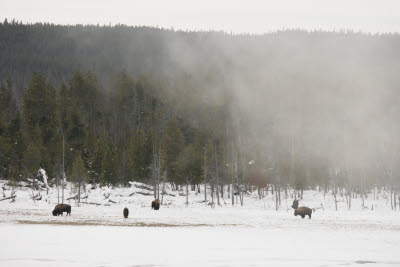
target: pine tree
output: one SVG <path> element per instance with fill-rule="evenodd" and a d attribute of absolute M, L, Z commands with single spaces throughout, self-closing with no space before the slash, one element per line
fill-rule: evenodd
<path fill-rule="evenodd" d="M 58 110 L 58 116 L 61 130 L 64 134 L 67 131 L 68 127 L 68 113 L 71 108 L 70 92 L 67 86 L 63 83 L 62 83 L 59 91 L 58 98 L 58 106 L 57 104 Z"/>
<path fill-rule="evenodd" d="M 0 137 L 0 175 L 1 179 L 8 179 L 9 177 L 9 166 L 10 162 L 9 153 L 9 144 L 7 139 L 1 136 Z"/>
<path fill-rule="evenodd" d="M 106 149 L 103 140 L 100 138 L 98 138 L 96 143 L 95 148 L 93 155 L 90 160 L 89 168 L 90 172 L 90 182 L 93 183 L 99 183 L 101 182 L 102 172 L 102 162 L 104 157 L 105 149 Z"/>
<path fill-rule="evenodd" d="M 16 110 L 15 100 L 13 99 L 11 82 L 12 81 L 8 80 L 4 83 L 0 83 L 0 120 L 7 124 L 10 123 L 11 119 L 13 118 L 13 114 Z"/>
<path fill-rule="evenodd" d="M 130 175 L 134 181 L 140 181 L 144 182 L 148 181 L 150 173 L 150 167 L 152 160 L 152 140 L 151 135 L 147 134 L 142 128 L 137 128 L 131 138 L 128 149 L 128 158 L 127 162 Z"/>
<path fill-rule="evenodd" d="M 82 158 L 81 157 L 79 153 L 75 158 L 75 159 L 72 166 L 72 172 L 71 179 L 72 177 L 72 182 L 74 182 L 78 192 L 77 193 L 78 203 L 80 203 L 81 193 L 81 189 L 85 190 L 85 184 L 87 175 Z"/>
<path fill-rule="evenodd" d="M 10 157 L 9 167 L 10 179 L 15 180 L 19 180 L 23 172 L 23 155 L 25 148 L 25 144 L 22 132 L 19 112 L 17 112 L 15 118 L 11 122 L 8 128 L 7 133 L 7 137 L 9 141 L 9 159 Z"/>
<path fill-rule="evenodd" d="M 135 89 L 135 84 L 134 80 L 130 77 L 126 71 L 122 71 L 117 82 L 116 89 L 115 88 L 116 96 L 117 118 L 118 140 L 122 139 L 121 142 L 127 142 L 128 133 L 135 129 L 134 117 L 135 113 L 135 94 L 134 87 Z"/>
<path fill-rule="evenodd" d="M 195 183 L 195 184 L 199 183 L 202 179 L 203 171 L 203 157 L 201 148 L 197 146 L 192 145 L 188 145 L 182 151 L 177 159 L 177 168 L 176 183 L 181 184 L 186 184 L 187 182 L 191 184 Z"/>
<path fill-rule="evenodd" d="M 163 160 L 163 166 L 167 172 L 167 176 L 171 181 L 175 182 L 177 177 L 176 178 L 177 170 L 176 172 L 177 166 L 177 159 L 180 153 L 184 147 L 184 139 L 177 120 L 176 118 L 169 119 L 169 121 L 166 129 L 164 133 L 162 138 Z"/>
<path fill-rule="evenodd" d="M 70 87 L 69 91 L 71 99 L 71 103 L 74 109 L 79 115 L 83 121 L 87 122 L 88 127 L 92 129 L 90 130 L 96 131 L 96 116 L 98 112 L 99 106 L 99 100 L 100 96 L 99 87 L 96 76 L 91 72 L 83 73 L 77 70 L 74 74 L 70 80 Z"/>
<path fill-rule="evenodd" d="M 112 147 L 108 146 L 105 152 L 103 157 L 102 164 L 101 179 L 103 184 L 105 184 L 110 185 L 110 184 L 114 185 L 117 183 L 115 159 L 115 155 L 114 151 Z"/>
<path fill-rule="evenodd" d="M 55 141 L 56 131 L 56 104 L 57 106 L 55 90 L 47 81 L 45 77 L 39 74 L 34 75 L 28 88 L 24 93 L 23 110 L 26 128 L 26 130 L 31 142 L 36 142 L 39 146 L 43 146 L 41 150 L 42 167 L 49 173 L 53 173 L 54 159 L 56 158 L 55 151 L 51 149 L 56 147 Z"/>
<path fill-rule="evenodd" d="M 42 147 L 36 143 L 35 142 L 31 142 L 28 146 L 23 155 L 24 161 L 24 168 L 26 172 L 26 173 L 31 179 L 35 179 L 36 178 L 36 174 L 39 169 L 41 166 L 42 159 L 41 158 L 41 153 Z"/>

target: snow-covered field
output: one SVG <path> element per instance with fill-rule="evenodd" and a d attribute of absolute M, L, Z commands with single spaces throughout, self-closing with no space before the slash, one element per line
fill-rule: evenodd
<path fill-rule="evenodd" d="M 230 199 L 225 198 L 226 205 L 213 208 L 202 203 L 204 195 L 190 192 L 188 208 L 185 204 L 186 197 L 168 188 L 168 193 L 176 196 L 164 195 L 164 204 L 158 212 L 150 209 L 152 198 L 138 193 L 147 191 L 133 186 L 129 188 L 99 188 L 91 190 L 84 202 L 102 204 L 100 205 L 82 203 L 79 208 L 74 200 L 65 201 L 72 206 L 72 216 L 53 217 L 51 212 L 57 202 L 57 191 L 52 187 L 47 195 L 43 190 L 41 200 L 35 202 L 30 198 L 32 191 L 25 187 L 16 189 L 16 202 L 12 203 L 8 200 L 0 201 L 0 266 L 268 266 L 374 266 L 400 266 L 400 211 L 391 211 L 390 202 L 384 192 L 376 193 L 377 199 L 371 194 L 365 201 L 366 208 L 361 208 L 361 199 L 352 199 L 352 210 L 347 209 L 345 199 L 339 197 L 338 212 L 335 208 L 333 197 L 316 191 L 305 191 L 301 205 L 325 208 L 316 210 L 311 220 L 293 216 L 290 199 L 283 199 L 281 208 L 275 212 L 275 198 L 270 194 L 260 200 L 256 193 L 245 195 L 243 208 L 239 205 L 232 207 Z M 123 219 L 122 210 L 126 206 L 131 211 L 128 219 Z M 4 194 L 8 196 L 12 193 L 7 189 Z M 72 196 L 67 189 L 66 197 Z M 5 183 L 0 181 L 0 187 Z"/>

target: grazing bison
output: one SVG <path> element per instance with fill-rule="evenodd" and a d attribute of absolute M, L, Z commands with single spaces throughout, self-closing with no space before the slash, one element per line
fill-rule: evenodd
<path fill-rule="evenodd" d="M 292 206 L 290 206 L 294 209 L 298 209 L 299 203 L 299 202 L 296 198 L 293 202 Z"/>
<path fill-rule="evenodd" d="M 128 208 L 126 206 L 123 211 L 124 218 L 128 218 L 129 212 Z"/>
<path fill-rule="evenodd" d="M 67 217 L 69 213 L 70 217 L 71 215 L 71 206 L 67 204 L 58 204 L 58 206 L 57 204 L 52 212 L 53 216 L 63 215 L 63 212 L 67 212 Z"/>
<path fill-rule="evenodd" d="M 295 216 L 299 215 L 304 219 L 307 214 L 309 217 L 309 219 L 311 219 L 312 209 L 307 207 L 300 207 L 297 209 L 295 209 L 294 214 Z"/>
<path fill-rule="evenodd" d="M 157 210 L 159 210 L 160 205 L 160 201 L 157 199 L 153 201 L 152 202 L 152 209 Z"/>

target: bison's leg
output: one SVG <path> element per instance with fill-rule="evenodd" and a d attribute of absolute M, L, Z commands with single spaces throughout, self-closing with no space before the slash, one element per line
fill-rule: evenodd
<path fill-rule="evenodd" d="M 309 218 L 310 220 L 311 218 L 311 213 L 308 214 Z"/>
<path fill-rule="evenodd" d="M 305 217 L 305 215 L 301 215 L 302 219 L 306 218 Z"/>

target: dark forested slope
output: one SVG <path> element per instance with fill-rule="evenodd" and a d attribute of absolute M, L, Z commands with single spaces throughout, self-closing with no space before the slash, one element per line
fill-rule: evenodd
<path fill-rule="evenodd" d="M 6 21 L 0 24 L 0 65 L 1 99 L 0 148 L 1 176 L 8 179 L 25 179 L 42 166 L 54 177 L 60 174 L 63 137 L 66 150 L 65 159 L 67 176 L 74 180 L 73 169 L 80 169 L 80 161 L 88 172 L 87 181 L 117 184 L 133 180 L 152 182 L 156 179 L 164 179 L 178 184 L 199 183 L 204 176 L 204 148 L 207 144 L 208 182 L 215 184 L 218 176 L 218 183 L 290 184 L 299 188 L 316 184 L 346 186 L 356 186 L 379 183 L 398 183 L 396 162 L 398 158 L 400 61 L 400 37 L 396 34 L 375 35 L 347 32 L 325 32 L 285 31 L 262 35 L 231 35 L 220 32 L 185 32 L 144 27 L 112 26 L 66 26 L 46 24 L 24 24 Z M 252 159 L 256 164 L 247 164 Z"/>

